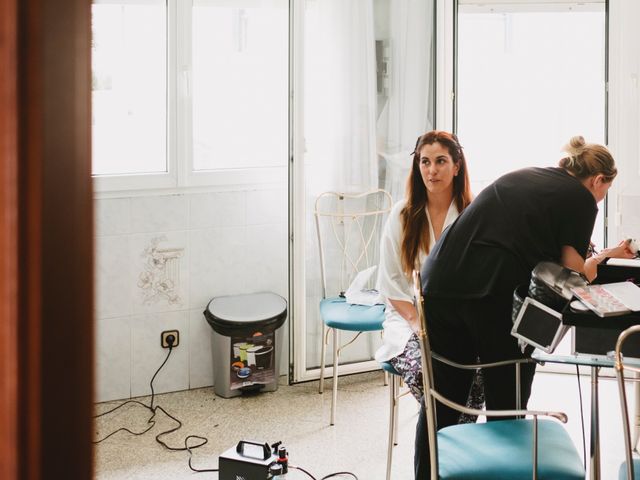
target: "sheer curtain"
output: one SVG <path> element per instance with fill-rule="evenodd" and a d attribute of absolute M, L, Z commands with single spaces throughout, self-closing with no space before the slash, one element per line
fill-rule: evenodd
<path fill-rule="evenodd" d="M 307 0 L 305 4 L 304 25 L 304 94 L 303 98 L 305 154 L 304 158 L 306 213 L 305 281 L 306 285 L 306 359 L 307 369 L 319 366 L 322 325 L 318 312 L 321 289 L 317 241 L 313 213 L 315 199 L 319 193 L 329 190 L 351 192 L 359 192 L 377 188 L 379 183 L 378 159 L 376 147 L 376 67 L 373 8 L 373 0 Z M 369 359 L 373 346 L 365 348 L 366 353 L 358 353 L 358 347 L 345 350 L 345 360 Z"/>
<path fill-rule="evenodd" d="M 375 129 L 376 95 L 376 78 L 375 47 L 373 29 L 373 9 L 371 0 L 307 0 L 305 13 L 304 98 L 304 118 L 306 189 L 312 197 L 327 189 L 359 191 L 375 187 L 378 183 Z"/>
<path fill-rule="evenodd" d="M 410 154 L 413 150 L 418 136 L 427 131 L 433 129 L 433 93 L 434 9 L 433 0 L 393 0 L 389 6 L 389 16 L 388 63 L 388 97 L 384 103 L 378 123 L 378 131 L 381 148 L 380 155 L 384 158 L 386 167 L 384 188 L 390 192 L 395 200 L 403 198 L 405 181 L 411 165 Z"/>

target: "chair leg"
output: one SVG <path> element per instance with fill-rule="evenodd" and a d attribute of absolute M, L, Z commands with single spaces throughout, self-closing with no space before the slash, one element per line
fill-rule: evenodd
<path fill-rule="evenodd" d="M 394 438 L 393 444 L 394 446 L 398 444 L 398 419 L 399 413 L 400 387 L 400 383 L 401 379 L 398 377 L 392 375 L 393 379 L 392 378 L 393 385 L 392 383 L 394 394 Z"/>
<path fill-rule="evenodd" d="M 331 416 L 330 425 L 335 425 L 335 419 L 337 399 L 338 371 L 338 367 L 339 361 L 338 362 L 339 353 L 338 355 L 339 341 L 339 331 L 336 329 L 332 329 L 333 337 L 333 391 L 331 407 Z"/>
<path fill-rule="evenodd" d="M 320 374 L 319 389 L 319 393 L 322 394 L 324 387 L 325 366 L 326 346 L 326 335 L 327 327 L 323 322 L 322 333 L 321 355 Z"/>
<path fill-rule="evenodd" d="M 390 480 L 391 476 L 391 468 L 392 464 L 393 448 L 396 443 L 396 439 L 397 403 L 397 399 L 396 390 L 397 380 L 395 375 L 391 375 L 391 385 L 389 389 L 390 393 L 389 427 L 386 474 L 386 480 Z"/>
<path fill-rule="evenodd" d="M 387 371 L 383 371 L 384 377 L 383 384 L 384 386 L 388 386 L 389 384 L 389 375 L 390 375 Z"/>

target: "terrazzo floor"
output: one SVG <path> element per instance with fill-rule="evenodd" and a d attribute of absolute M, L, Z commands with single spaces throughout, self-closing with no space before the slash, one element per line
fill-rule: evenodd
<path fill-rule="evenodd" d="M 329 426 L 331 382 L 325 383 L 325 394 L 319 395 L 317 391 L 318 381 L 290 386 L 283 385 L 275 392 L 231 399 L 218 398 L 210 387 L 155 396 L 155 403 L 183 422 L 182 429 L 163 437 L 170 446 L 183 447 L 186 435 L 200 435 L 209 439 L 207 444 L 193 451 L 192 465 L 199 470 L 217 468 L 219 454 L 236 445 L 239 440 L 254 440 L 260 443 L 282 441 L 289 453 L 289 464 L 304 468 L 318 480 L 332 472 L 347 471 L 354 473 L 359 480 L 385 480 L 388 421 L 388 388 L 383 385 L 382 372 L 374 372 L 342 377 L 340 383 L 336 426 Z M 169 452 L 155 441 L 156 435 L 175 426 L 174 422 L 160 412 L 150 431 L 138 437 L 121 431 L 96 446 L 96 478 L 100 480 L 157 479 L 218 479 L 218 473 L 194 473 L 188 467 L 188 452 Z M 583 451 L 576 378 L 572 375 L 539 372 L 536 376 L 529 407 L 533 409 L 549 409 L 565 411 L 570 417 L 566 427 L 578 450 Z M 604 380 L 600 382 L 602 471 L 602 480 L 616 480 L 619 464 L 624 459 L 616 381 Z M 398 444 L 394 449 L 392 480 L 412 480 L 413 439 L 417 414 L 417 402 L 408 394 L 400 402 Z M 96 420 L 96 440 L 123 426 L 135 432 L 148 428 L 149 411 L 137 405 L 129 405 Z M 584 404 L 587 450 L 589 446 L 589 378 L 584 375 L 581 379 Z M 96 405 L 96 414 L 106 411 L 123 402 L 108 402 Z M 312 478 L 301 471 L 291 470 L 286 478 L 293 480 Z M 149 405 L 150 396 L 136 399 Z M 349 475 L 334 478 L 353 479 Z"/>

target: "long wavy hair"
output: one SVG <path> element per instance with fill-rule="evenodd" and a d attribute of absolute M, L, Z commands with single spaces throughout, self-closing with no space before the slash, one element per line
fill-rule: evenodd
<path fill-rule="evenodd" d="M 447 149 L 453 161 L 458 167 L 458 173 L 453 179 L 453 199 L 457 208 L 460 213 L 468 206 L 472 198 L 465 156 L 461 146 L 456 136 L 448 132 L 435 130 L 426 133 L 418 138 L 413 154 L 412 168 L 407 179 L 406 190 L 406 203 L 400 214 L 402 226 L 401 245 L 401 266 L 406 275 L 410 275 L 416 264 L 417 259 L 420 252 L 429 253 L 430 237 L 428 219 L 425 210 L 428 203 L 428 192 L 420 172 L 420 151 L 424 145 L 438 143 Z"/>

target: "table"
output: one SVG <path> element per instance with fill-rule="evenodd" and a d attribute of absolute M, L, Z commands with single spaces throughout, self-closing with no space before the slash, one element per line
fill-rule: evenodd
<path fill-rule="evenodd" d="M 601 473 L 600 458 L 599 427 L 598 373 L 600 368 L 614 368 L 614 359 L 605 356 L 585 354 L 566 355 L 548 354 L 536 349 L 532 354 L 532 358 L 537 362 L 543 364 L 547 362 L 552 363 L 575 365 L 588 366 L 591 368 L 591 416 L 590 423 L 591 427 L 590 442 L 590 480 L 600 480 Z M 627 358 L 624 363 L 640 367 L 640 359 L 631 358 Z M 638 390 L 636 387 L 636 395 L 635 404 L 636 412 L 639 412 L 640 403 L 638 395 Z M 638 425 L 636 425 L 635 435 L 634 439 L 638 439 Z"/>

